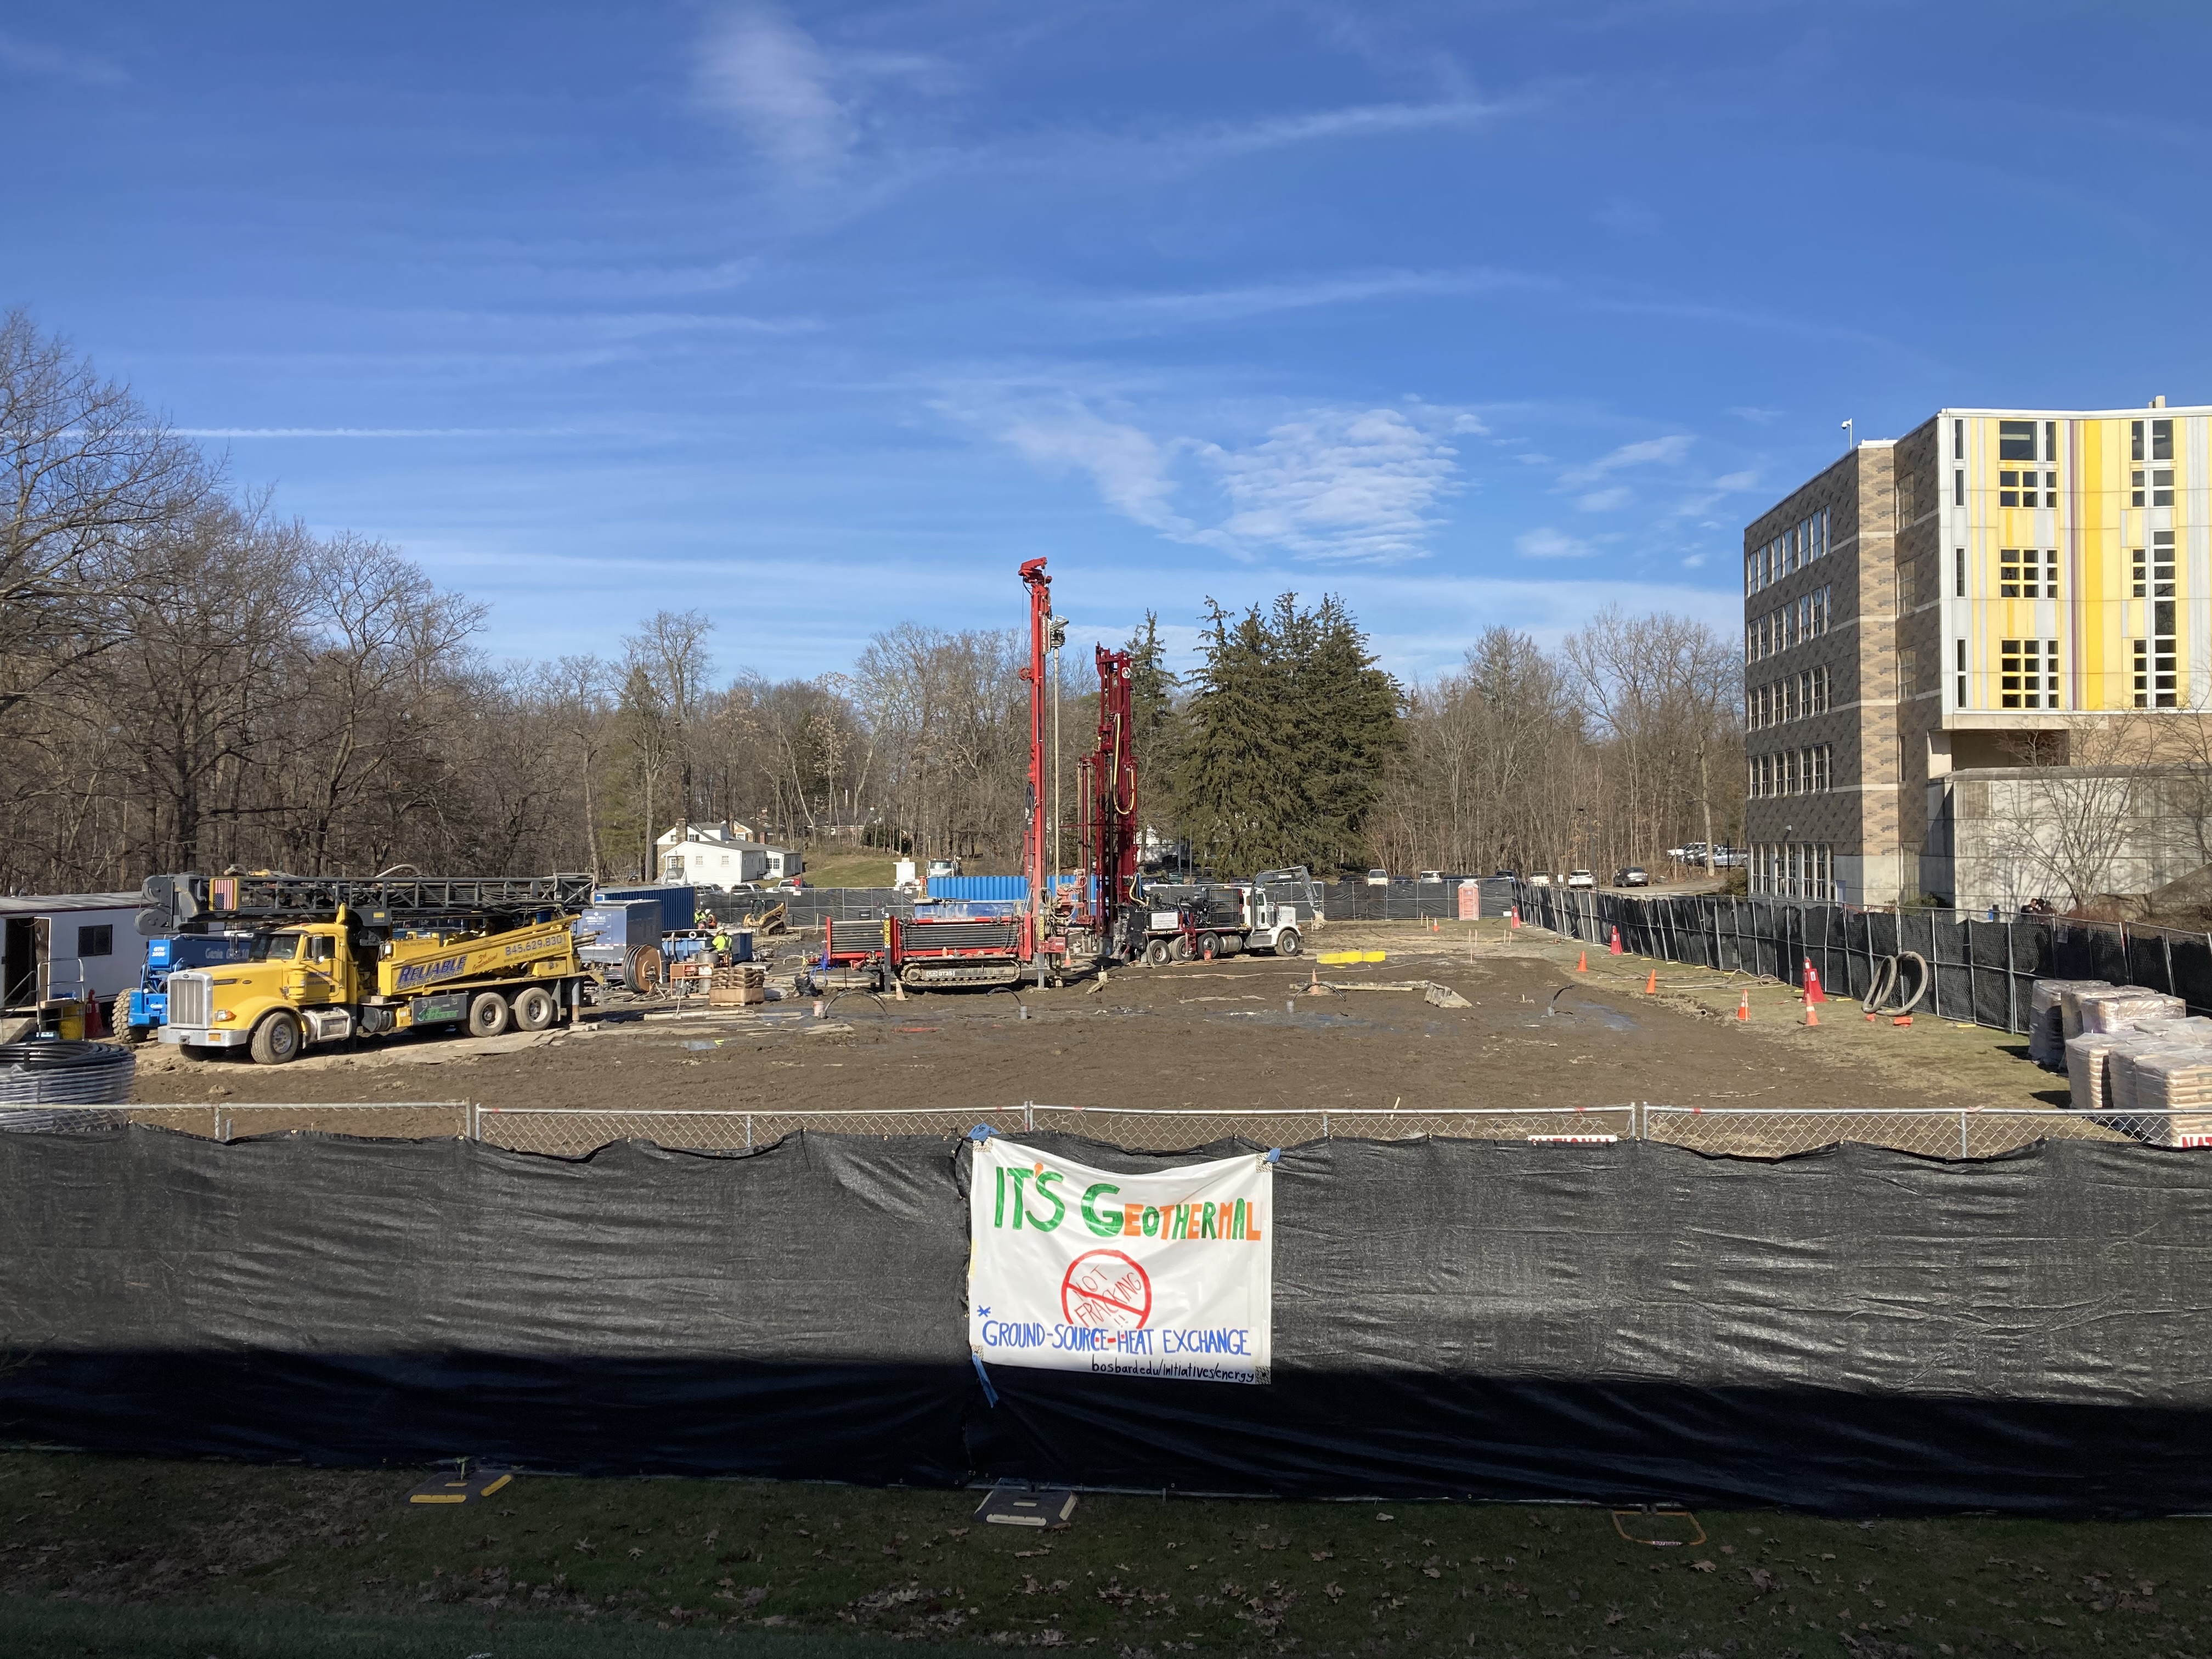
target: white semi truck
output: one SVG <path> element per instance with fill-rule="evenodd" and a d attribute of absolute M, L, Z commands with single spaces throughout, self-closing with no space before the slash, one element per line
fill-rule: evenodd
<path fill-rule="evenodd" d="M 1152 964 L 1256 951 L 1289 957 L 1299 955 L 1305 936 L 1325 921 L 1318 892 L 1305 866 L 1264 872 L 1247 881 L 1147 884 L 1144 895 L 1149 908 L 1144 959 Z"/>

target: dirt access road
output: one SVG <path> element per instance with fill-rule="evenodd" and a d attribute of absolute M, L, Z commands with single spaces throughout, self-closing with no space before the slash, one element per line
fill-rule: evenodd
<path fill-rule="evenodd" d="M 806 1002 L 769 1004 L 765 1014 L 647 1018 L 619 1010 L 592 1027 L 552 1036 L 399 1040 L 264 1068 L 235 1055 L 187 1060 L 171 1048 L 143 1049 L 137 1097 L 143 1102 L 378 1102 L 465 1100 L 503 1107 L 710 1108 L 761 1112 L 1060 1105 L 1346 1111 L 1597 1106 L 1638 1101 L 1685 1106 L 2037 1106 L 2063 1102 L 2063 1082 L 2027 1063 L 2022 1038 L 1923 1018 L 1909 1030 L 1864 1024 L 1853 1004 L 1830 1003 L 1822 1027 L 1809 1030 L 1788 987 L 1753 986 L 1751 1023 L 1732 1018 L 1745 981 L 1660 963 L 1661 995 L 1643 994 L 1649 961 L 1592 953 L 1589 975 L 1573 971 L 1578 947 L 1534 930 L 1409 924 L 1333 924 L 1325 945 L 1386 949 L 1387 963 L 1350 969 L 1265 957 L 1114 971 L 1104 987 L 914 996 L 902 1002 L 847 994 L 817 1030 Z M 1346 984 L 1433 980 L 1468 998 L 1468 1008 L 1433 1007 L 1417 993 L 1377 991 L 1299 996 L 1315 973 Z"/>

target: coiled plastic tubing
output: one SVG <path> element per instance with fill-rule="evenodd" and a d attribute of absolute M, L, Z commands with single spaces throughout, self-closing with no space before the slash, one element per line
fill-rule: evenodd
<path fill-rule="evenodd" d="M 0 1108 L 118 1106 L 127 1103 L 135 1081 L 136 1058 L 131 1050 L 117 1044 L 82 1040 L 43 1040 L 0 1044 Z M 0 1130 L 105 1127 L 125 1121 L 121 1114 L 100 1114 L 98 1123 L 52 1114 L 0 1110 Z"/>

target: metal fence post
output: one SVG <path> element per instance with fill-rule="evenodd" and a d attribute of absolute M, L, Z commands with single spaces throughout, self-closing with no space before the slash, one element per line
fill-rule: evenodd
<path fill-rule="evenodd" d="M 1968 1148 L 1968 1118 L 1966 1110 L 1961 1109 L 1960 1115 L 1960 1156 L 1964 1158 L 1969 1156 Z"/>

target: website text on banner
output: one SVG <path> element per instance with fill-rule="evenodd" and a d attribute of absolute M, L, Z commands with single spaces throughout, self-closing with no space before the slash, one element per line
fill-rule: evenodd
<path fill-rule="evenodd" d="M 988 1364 L 1232 1382 L 1270 1381 L 1273 1164 L 1261 1153 L 1137 1176 L 1098 1170 L 995 1137 L 975 1143 L 970 1192 L 969 1337 L 974 1355 Z"/>

